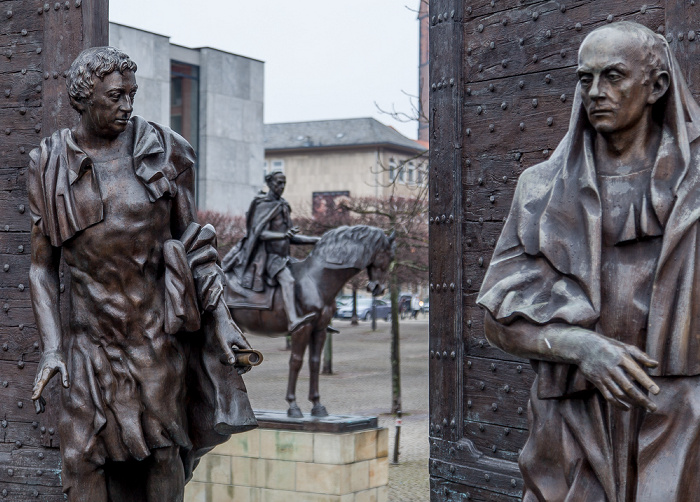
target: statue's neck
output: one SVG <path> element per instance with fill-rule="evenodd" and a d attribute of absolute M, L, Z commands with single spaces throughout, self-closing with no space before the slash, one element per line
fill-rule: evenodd
<path fill-rule="evenodd" d="M 320 271 L 319 275 L 316 279 L 317 284 L 319 284 L 319 290 L 324 298 L 324 302 L 327 303 L 333 300 L 338 294 L 344 285 L 362 270 L 354 268 L 341 269 L 335 268 L 327 268 L 323 267 Z M 308 259 L 305 261 L 308 263 Z"/>
<path fill-rule="evenodd" d="M 661 127 L 654 123 L 649 112 L 648 116 L 641 119 L 632 127 L 611 133 L 596 133 L 594 150 L 596 173 L 606 175 L 623 175 L 641 171 L 653 166 L 661 139 L 662 135 Z"/>
<path fill-rule="evenodd" d="M 105 159 L 110 159 L 130 152 L 130 135 L 123 133 L 115 137 L 105 137 L 99 136 L 85 129 L 81 122 L 76 128 L 71 131 L 76 144 L 95 162 L 100 162 Z"/>

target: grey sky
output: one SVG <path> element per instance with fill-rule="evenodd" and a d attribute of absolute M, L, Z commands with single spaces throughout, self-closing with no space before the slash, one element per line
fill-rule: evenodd
<path fill-rule="evenodd" d="M 378 112 L 375 102 L 382 108 L 411 112 L 413 101 L 406 94 L 416 97 L 418 86 L 418 24 L 415 10 L 419 4 L 418 0 L 179 0 L 110 0 L 110 21 L 170 36 L 172 43 L 193 47 L 208 46 L 265 61 L 265 121 L 269 123 L 373 116 L 415 139 L 417 126 L 413 123 L 402 123 Z"/>

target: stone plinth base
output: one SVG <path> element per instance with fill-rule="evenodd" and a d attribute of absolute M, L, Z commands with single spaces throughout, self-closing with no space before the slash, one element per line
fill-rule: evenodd
<path fill-rule="evenodd" d="M 186 490 L 184 502 L 386 502 L 388 498 L 388 430 L 377 426 L 376 418 L 341 416 L 332 416 L 325 419 L 288 419 L 285 412 L 255 412 L 261 428 L 246 433 L 234 435 L 227 443 L 219 446 L 203 458 Z"/>

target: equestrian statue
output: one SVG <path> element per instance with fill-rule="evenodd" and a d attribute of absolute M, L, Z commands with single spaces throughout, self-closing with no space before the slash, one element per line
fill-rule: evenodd
<path fill-rule="evenodd" d="M 319 381 L 321 355 L 329 325 L 335 311 L 335 298 L 345 283 L 365 268 L 369 277 L 368 290 L 375 296 L 384 293 L 386 275 L 394 255 L 393 236 L 388 236 L 379 228 L 361 225 L 348 227 L 344 226 L 325 232 L 321 238 L 301 235 L 291 221 L 289 204 L 282 196 L 286 183 L 286 176 L 279 171 L 266 175 L 269 192 L 258 195 L 252 202 L 246 218 L 248 234 L 221 260 L 227 284 L 225 300 L 235 322 L 247 333 L 269 336 L 284 336 L 290 333 L 292 350 L 286 399 L 289 403 L 288 416 L 300 419 L 303 415 L 296 402 L 296 384 L 306 350 L 309 346 L 310 386 L 309 399 L 313 405 L 311 416 L 322 417 L 329 415 L 326 409 L 320 402 Z M 316 245 L 304 260 L 296 261 L 289 257 L 290 244 Z"/>

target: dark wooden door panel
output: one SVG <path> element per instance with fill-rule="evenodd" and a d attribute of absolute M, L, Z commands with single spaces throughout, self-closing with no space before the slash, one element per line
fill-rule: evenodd
<path fill-rule="evenodd" d="M 461 185 L 461 125 L 455 119 L 460 107 L 462 91 L 458 83 L 461 79 L 460 49 L 462 45 L 462 4 L 460 0 L 435 0 L 431 5 L 430 15 L 431 45 L 431 93 L 430 110 L 431 158 L 444 167 L 442 175 L 431 177 L 430 237 L 440 251 L 430 255 L 431 322 L 430 364 L 431 386 L 450 390 L 449 392 L 431 393 L 430 431 L 433 436 L 453 441 L 462 436 L 462 422 L 459 415 L 463 395 L 460 390 L 462 386 L 461 362 L 463 355 L 459 287 L 462 272 L 460 248 L 461 236 L 460 216 L 458 210 L 461 206 L 462 192 L 453 188 Z M 434 38 L 432 32 L 440 33 Z M 446 259 L 443 250 L 448 250 Z"/>
<path fill-rule="evenodd" d="M 107 0 L 75 1 L 48 3 L 25 0 L 4 0 L 0 7 L 0 188 L 0 500 L 18 502 L 37 500 L 52 502 L 63 501 L 55 413 L 58 402 L 50 388 L 48 413 L 37 415 L 30 397 L 39 356 L 39 339 L 29 298 L 30 226 L 26 188 L 26 172 L 29 152 L 38 145 L 41 139 L 57 128 L 71 126 L 78 116 L 70 107 L 66 96 L 64 72 L 83 47 L 108 44 Z"/>

